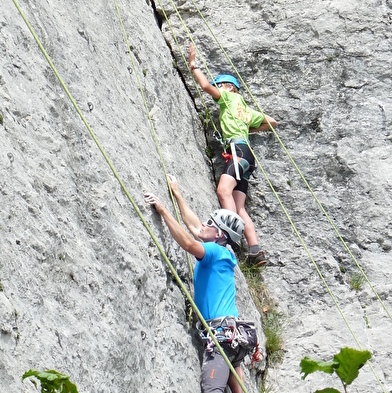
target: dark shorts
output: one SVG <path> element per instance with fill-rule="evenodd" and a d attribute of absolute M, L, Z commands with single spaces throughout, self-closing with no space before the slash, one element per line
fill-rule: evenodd
<path fill-rule="evenodd" d="M 205 351 L 203 357 L 202 374 L 201 385 L 203 393 L 211 393 L 224 392 L 227 385 L 230 374 L 230 369 L 225 360 L 217 348 L 215 346 L 212 353 Z M 249 351 L 239 346 L 235 349 L 231 348 L 230 344 L 223 344 L 221 346 L 234 368 L 239 367 L 245 356 L 247 355 Z"/>
<path fill-rule="evenodd" d="M 233 190 L 244 192 L 242 193 L 247 194 L 248 186 L 248 181 L 251 175 L 255 168 L 255 161 L 254 157 L 247 144 L 235 144 L 236 150 L 237 158 L 239 165 L 239 174 L 241 180 L 237 180 L 237 185 Z M 231 176 L 236 179 L 235 169 L 233 159 L 231 158 L 226 163 L 222 174 L 226 174 Z M 231 153 L 230 148 L 227 153 Z"/>

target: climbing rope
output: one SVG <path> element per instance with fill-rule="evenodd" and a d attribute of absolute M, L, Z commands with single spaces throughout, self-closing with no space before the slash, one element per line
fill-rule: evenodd
<path fill-rule="evenodd" d="M 313 264 L 319 276 L 326 288 L 332 299 L 348 328 L 359 348 L 362 349 L 362 348 L 352 328 L 340 307 L 332 291 L 323 276 L 318 266 L 305 243 L 287 211 L 284 206 L 267 175 L 246 138 L 244 138 L 258 165 L 267 181 L 267 182 L 296 234 Z M 301 177 L 305 182 L 324 214 L 332 225 L 348 251 L 353 258 L 361 272 L 365 276 L 367 281 L 380 302 L 381 302 L 385 310 L 390 317 L 392 319 L 384 304 L 369 281 L 353 255 L 339 233 L 309 185 L 304 178 L 301 172 L 270 123 L 266 119 L 270 128 L 273 132 L 282 146 L 299 173 Z M 197 10 L 228 59 L 242 83 L 253 100 L 256 104 L 260 112 L 263 113 L 261 109 L 247 86 L 221 45 L 193 0 L 192 1 Z M 192 38 L 173 1 L 171 0 L 171 2 L 177 15 L 182 23 L 200 58 L 211 79 L 213 78 L 204 59 L 198 50 L 196 45 Z M 371 363 L 368 363 L 374 375 L 384 392 L 385 390 Z M 194 79 L 190 69 L 181 49 L 180 47 L 181 55 L 194 81 Z M 169 25 L 170 24 L 165 13 L 165 17 Z M 163 10 L 162 4 L 160 3 L 162 10 Z M 170 27 L 173 35 L 173 29 Z M 175 38 L 176 44 L 178 40 Z"/>
<path fill-rule="evenodd" d="M 346 243 L 339 232 L 308 183 L 283 143 L 274 129 L 266 118 L 267 123 L 298 172 L 317 203 L 337 234 L 364 277 L 391 320 L 392 320 L 392 316 L 386 307 L 384 303 L 370 282 Z M 199 14 L 205 23 L 221 49 L 230 63 L 239 78 L 260 112 L 263 113 L 262 110 L 246 84 L 219 41 L 195 3 L 194 0 L 192 0 Z M 196 45 L 179 13 L 177 8 L 173 2 L 173 0 L 171 0 L 173 6 L 179 18 L 183 24 L 190 39 L 195 46 L 195 48 L 205 67 L 212 80 L 213 78 L 204 59 L 198 50 Z M 283 206 L 279 198 L 255 154 L 246 138 L 244 138 L 256 161 L 258 166 L 262 171 L 269 185 L 282 207 Z M 183 57 L 189 72 L 190 70 L 181 51 L 182 58 Z M 287 217 L 287 211 L 283 208 L 283 209 Z M 292 226 L 292 222 L 289 220 Z"/>
<path fill-rule="evenodd" d="M 391 320 L 392 320 L 392 316 L 372 284 L 363 270 L 347 244 L 344 240 L 339 231 L 328 214 L 312 189 L 294 160 L 275 130 L 266 119 L 271 130 L 301 178 L 315 200 L 317 204 L 337 235 L 339 239 L 360 271 L 365 280 L 368 284 L 380 303 Z M 263 112 L 258 103 L 240 74 L 225 50 L 212 30 L 201 12 L 197 6 L 194 0 L 191 0 L 197 11 L 211 33 L 215 40 L 227 59 L 248 93 L 260 112 L 263 113 Z M 255 155 L 252 151 L 259 167 L 261 168 L 261 166 Z M 268 180 L 268 182 L 271 188 L 271 185 Z M 266 176 L 264 172 L 263 172 L 264 176 Z M 276 197 L 275 191 L 274 193 Z"/>
<path fill-rule="evenodd" d="M 210 114 L 210 112 L 204 99 L 200 89 L 191 71 L 191 69 L 185 56 L 178 41 L 170 22 L 160 0 L 158 0 L 160 6 L 166 21 L 169 27 L 178 49 L 192 79 L 195 88 L 201 101 L 205 111 L 206 116 L 205 117 L 205 121 L 211 121 L 214 131 L 214 136 L 223 146 L 223 139 Z M 197 47 L 187 27 L 177 9 L 173 2 L 172 4 L 175 8 L 176 13 L 183 25 L 186 31 L 188 36 L 192 42 L 195 46 L 196 49 Z M 205 60 L 201 57 L 203 61 Z"/>
<path fill-rule="evenodd" d="M 180 218 L 176 203 L 170 186 L 169 180 L 164 161 L 159 144 L 151 116 L 145 97 L 136 66 L 129 43 L 128 39 L 121 16 L 119 8 L 116 0 L 114 0 L 115 7 L 116 9 L 123 34 L 128 50 L 131 60 L 134 72 L 136 76 L 137 81 L 144 105 L 149 121 L 152 131 L 157 150 L 159 155 L 161 164 L 163 169 L 166 181 L 167 182 L 170 195 L 178 222 L 180 222 Z M 191 281 L 193 281 L 193 271 L 192 264 L 189 253 L 186 253 L 191 277 Z"/>
<path fill-rule="evenodd" d="M 127 197 L 128 198 L 149 234 L 156 245 L 166 263 L 181 289 L 197 315 L 200 321 L 210 335 L 214 343 L 220 352 L 233 374 L 237 379 L 244 393 L 248 393 L 246 389 L 219 343 L 197 307 L 192 297 L 188 291 L 156 238 L 141 212 L 134 201 L 117 172 L 108 157 L 91 128 L 78 106 L 62 79 L 39 39 L 24 14 L 17 1 L 18 0 L 13 0 L 15 5 L 38 45 L 41 51 L 45 57 L 71 102 L 87 128 L 90 134 L 106 161 Z"/>

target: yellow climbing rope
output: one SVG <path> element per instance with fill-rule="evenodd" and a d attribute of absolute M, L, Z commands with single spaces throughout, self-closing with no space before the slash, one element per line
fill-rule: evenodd
<path fill-rule="evenodd" d="M 15 5 L 30 31 L 42 52 L 77 112 L 86 126 L 90 134 L 106 161 L 127 197 L 136 211 L 145 227 L 161 254 L 178 284 L 193 308 L 199 319 L 211 337 L 211 338 L 225 360 L 233 374 L 237 379 L 243 391 L 248 393 L 243 384 L 219 343 L 194 302 L 192 297 L 184 285 L 181 279 L 172 265 L 142 214 L 124 184 L 108 157 L 81 111 L 59 74 L 36 34 L 25 16 L 17 1 L 18 0 L 13 0 Z"/>
<path fill-rule="evenodd" d="M 278 202 L 309 257 L 338 310 L 357 344 L 360 349 L 362 348 L 352 328 L 340 307 L 332 291 L 323 276 L 318 266 L 287 211 L 263 168 L 250 145 L 246 137 L 244 139 L 247 143 L 249 148 L 253 155 L 258 166 L 261 170 Z M 322 211 L 329 221 L 358 267 L 378 299 L 389 316 L 392 319 L 391 315 L 375 290 L 369 281 L 337 229 L 314 193 L 286 148 L 274 129 L 266 118 L 270 128 L 276 137 L 298 172 L 318 204 Z M 263 112 L 236 68 L 230 59 L 222 46 L 198 8 L 194 1 L 192 1 L 198 12 L 227 58 L 244 86 L 261 113 Z M 199 51 L 190 33 L 176 7 L 172 0 L 171 0 L 174 10 L 181 21 L 190 39 L 195 46 L 197 52 L 209 76 L 213 79 L 206 63 Z M 384 392 L 386 392 L 380 380 L 370 362 L 369 365 L 374 375 Z M 182 51 L 179 46 L 181 54 L 190 73 L 192 75 L 191 71 L 188 66 Z M 163 9 L 161 2 L 159 0 L 161 8 Z M 170 26 L 170 23 L 165 15 L 166 19 Z M 170 27 L 173 35 L 173 29 Z"/>
<path fill-rule="evenodd" d="M 180 222 L 180 218 L 176 203 L 174 199 L 170 185 L 169 180 L 164 161 L 159 144 L 151 116 L 145 97 L 135 63 L 129 43 L 128 39 L 123 23 L 118 5 L 116 0 L 114 2 L 117 13 L 124 37 L 132 63 L 133 68 L 136 76 L 139 88 L 142 98 L 152 131 L 154 139 L 166 180 L 175 212 L 178 222 Z M 188 261 L 189 269 L 191 277 L 191 281 L 193 281 L 193 270 L 191 261 L 189 253 L 186 253 Z"/>
<path fill-rule="evenodd" d="M 371 283 L 347 244 L 344 240 L 339 231 L 328 214 L 312 189 L 294 160 L 282 141 L 273 127 L 269 123 L 267 119 L 267 121 L 271 130 L 301 178 L 312 195 L 323 214 L 325 216 L 345 248 L 365 279 L 368 284 L 389 317 L 392 321 L 392 316 L 382 300 Z M 201 12 L 197 6 L 194 0 L 191 0 L 198 13 L 206 25 L 219 46 L 243 85 L 258 109 L 262 114 L 263 112 L 250 90 L 225 50 L 212 30 Z M 262 169 L 264 176 L 266 175 L 255 155 L 252 151 L 259 167 Z M 273 191 L 274 195 L 277 196 L 274 190 Z M 272 186 L 268 180 L 270 187 Z M 284 211 L 286 213 L 285 208 Z"/>

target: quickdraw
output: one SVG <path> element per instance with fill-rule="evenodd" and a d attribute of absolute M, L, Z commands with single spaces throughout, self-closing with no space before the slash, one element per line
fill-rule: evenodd
<path fill-rule="evenodd" d="M 261 357 L 264 358 L 264 357 L 263 353 L 259 351 L 259 343 L 257 343 L 255 350 L 252 356 L 251 363 L 252 368 L 254 368 L 254 364 L 255 362 L 259 362 L 261 361 Z"/>

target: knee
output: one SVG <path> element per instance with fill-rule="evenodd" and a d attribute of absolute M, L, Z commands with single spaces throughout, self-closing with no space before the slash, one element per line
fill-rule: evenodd
<path fill-rule="evenodd" d="M 219 200 L 225 200 L 227 198 L 231 197 L 232 194 L 230 190 L 226 187 L 218 185 L 217 189 L 217 193 Z"/>

